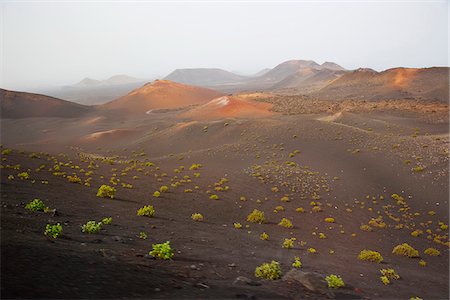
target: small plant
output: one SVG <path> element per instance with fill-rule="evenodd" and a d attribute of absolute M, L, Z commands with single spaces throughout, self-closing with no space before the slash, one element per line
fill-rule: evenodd
<path fill-rule="evenodd" d="M 255 269 L 255 277 L 260 278 L 271 280 L 276 280 L 281 278 L 282 272 L 279 263 L 276 261 L 271 261 L 271 263 L 264 263 L 260 266 Z"/>
<path fill-rule="evenodd" d="M 155 212 L 154 207 L 150 205 L 147 205 L 142 207 L 137 210 L 137 214 L 138 216 L 142 216 L 153 217 Z"/>
<path fill-rule="evenodd" d="M 422 260 L 419 261 L 419 266 L 424 267 L 427 265 L 426 261 Z"/>
<path fill-rule="evenodd" d="M 388 277 L 386 276 L 380 276 L 380 279 L 384 285 L 389 285 L 390 283 L 390 281 Z"/>
<path fill-rule="evenodd" d="M 294 243 L 296 239 L 297 238 L 285 238 L 282 245 L 282 248 L 289 249 L 293 248 L 294 247 Z"/>
<path fill-rule="evenodd" d="M 105 198 L 109 198 L 113 199 L 115 197 L 116 189 L 113 187 L 106 185 L 102 185 L 98 190 L 97 194 L 95 195 L 98 197 Z"/>
<path fill-rule="evenodd" d="M 374 262 L 379 263 L 383 261 L 383 258 L 379 252 L 370 250 L 362 250 L 358 256 L 358 259 L 361 260 Z"/>
<path fill-rule="evenodd" d="M 198 213 L 195 213 L 191 215 L 192 220 L 197 221 L 203 221 L 204 218 L 202 214 Z"/>
<path fill-rule="evenodd" d="M 33 211 L 45 211 L 47 207 L 42 200 L 35 198 L 37 199 L 35 199 L 27 204 L 26 203 L 25 209 L 27 209 Z"/>
<path fill-rule="evenodd" d="M 157 197 L 156 198 L 160 197 L 161 193 L 159 191 L 155 191 L 153 194 L 153 197 Z"/>
<path fill-rule="evenodd" d="M 260 239 L 263 240 L 269 240 L 269 235 L 267 233 L 263 232 L 260 236 Z"/>
<path fill-rule="evenodd" d="M 251 213 L 247 216 L 247 220 L 248 222 L 257 223 L 261 224 L 265 222 L 265 219 L 264 212 L 260 211 L 261 210 L 254 209 L 252 213 Z"/>
<path fill-rule="evenodd" d="M 319 238 L 322 239 L 326 239 L 326 235 L 323 233 L 319 233 Z"/>
<path fill-rule="evenodd" d="M 286 218 L 282 218 L 282 219 L 278 225 L 282 226 L 286 228 L 292 228 L 293 226 L 292 222 L 290 220 Z"/>
<path fill-rule="evenodd" d="M 81 227 L 83 233 L 93 234 L 99 232 L 102 227 L 102 222 L 97 222 L 92 220 L 90 221 L 89 221 Z"/>
<path fill-rule="evenodd" d="M 169 188 L 166 186 L 162 186 L 159 188 L 159 192 L 164 193 L 169 191 Z"/>
<path fill-rule="evenodd" d="M 302 264 L 300 258 L 298 257 L 294 257 L 294 262 L 292 264 L 293 267 L 296 268 L 301 268 Z"/>
<path fill-rule="evenodd" d="M 304 213 L 304 208 L 300 207 L 298 208 L 296 208 L 296 212 L 299 213 Z"/>
<path fill-rule="evenodd" d="M 330 217 L 329 218 L 325 218 L 324 221 L 328 223 L 334 223 L 335 221 L 335 219 Z"/>
<path fill-rule="evenodd" d="M 407 243 L 403 243 L 403 244 L 395 246 L 393 249 L 392 253 L 398 255 L 404 256 L 412 258 L 417 257 L 419 257 L 419 252 L 408 244 Z"/>
<path fill-rule="evenodd" d="M 29 179 L 29 174 L 27 172 L 24 172 L 20 173 L 17 175 L 21 180 L 25 180 Z"/>
<path fill-rule="evenodd" d="M 312 254 L 318 253 L 316 252 L 318 251 L 314 248 L 311 247 L 307 249 L 308 252 Z"/>
<path fill-rule="evenodd" d="M 243 228 L 242 227 L 241 223 L 234 223 L 233 226 L 234 224 L 234 228 L 239 229 Z"/>
<path fill-rule="evenodd" d="M 102 220 L 101 222 L 105 225 L 110 225 L 112 222 L 112 217 L 108 217 L 103 219 Z"/>
<path fill-rule="evenodd" d="M 147 234 L 144 232 L 140 232 L 139 234 L 139 238 L 144 240 L 147 239 Z"/>
<path fill-rule="evenodd" d="M 172 259 L 174 254 L 172 249 L 170 245 L 170 241 L 166 241 L 168 242 L 157 244 L 153 244 L 152 246 L 153 250 L 149 252 L 150 255 L 156 258 L 167 260 Z"/>
<path fill-rule="evenodd" d="M 218 200 L 219 198 L 216 194 L 212 194 L 209 198 L 212 200 Z"/>
<path fill-rule="evenodd" d="M 72 183 L 76 183 L 81 184 L 82 182 L 82 181 L 77 175 L 73 175 L 73 176 L 68 175 L 67 177 L 68 181 Z"/>
<path fill-rule="evenodd" d="M 440 256 L 440 251 L 434 248 L 426 248 L 428 249 L 424 250 L 424 252 L 426 255 L 433 256 Z"/>
<path fill-rule="evenodd" d="M 52 238 L 55 239 L 61 235 L 62 231 L 62 227 L 59 222 L 56 224 L 52 225 L 51 224 L 47 224 L 44 232 L 44 235 Z"/>
<path fill-rule="evenodd" d="M 332 274 L 325 277 L 326 282 L 327 281 L 329 289 L 330 288 L 338 288 L 346 286 L 343 280 L 340 276 Z"/>

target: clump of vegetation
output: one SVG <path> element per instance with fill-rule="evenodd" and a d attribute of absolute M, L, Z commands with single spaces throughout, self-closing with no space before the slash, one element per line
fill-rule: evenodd
<path fill-rule="evenodd" d="M 27 209 L 33 211 L 44 211 L 48 208 L 47 207 L 42 200 L 36 198 L 27 204 L 26 203 L 25 209 Z"/>
<path fill-rule="evenodd" d="M 96 233 L 100 231 L 102 227 L 102 222 L 97 222 L 92 220 L 90 221 L 89 221 L 81 227 L 83 233 L 87 233 L 92 234 Z"/>
<path fill-rule="evenodd" d="M 137 210 L 137 214 L 138 216 L 142 216 L 153 217 L 155 212 L 154 207 L 150 205 L 147 205 L 142 207 Z"/>
<path fill-rule="evenodd" d="M 21 180 L 25 180 L 29 179 L 29 174 L 26 172 L 22 172 L 17 175 Z"/>
<path fill-rule="evenodd" d="M 330 288 L 338 288 L 346 286 L 342 278 L 338 275 L 331 274 L 331 275 L 326 276 L 325 279 L 327 281 L 329 289 Z"/>
<path fill-rule="evenodd" d="M 116 189 L 113 187 L 106 185 L 101 185 L 96 195 L 98 197 L 105 198 L 109 198 L 113 199 L 115 197 Z"/>
<path fill-rule="evenodd" d="M 209 198 L 212 200 L 218 200 L 219 199 L 218 195 L 214 194 L 212 194 Z"/>
<path fill-rule="evenodd" d="M 360 226 L 360 229 L 364 231 L 370 232 L 373 231 L 372 227 L 368 225 L 364 224 Z"/>
<path fill-rule="evenodd" d="M 358 256 L 358 259 L 361 260 L 374 262 L 379 263 L 383 261 L 383 258 L 379 252 L 370 250 L 362 250 Z"/>
<path fill-rule="evenodd" d="M 153 196 L 157 198 L 160 197 L 161 193 L 159 191 L 155 191 L 153 194 Z"/>
<path fill-rule="evenodd" d="M 80 178 L 76 175 L 70 176 L 72 175 L 68 175 L 67 177 L 68 181 L 72 183 L 76 183 L 81 184 L 82 182 L 81 178 Z"/>
<path fill-rule="evenodd" d="M 440 256 L 440 251 L 434 248 L 426 248 L 428 249 L 424 250 L 424 252 L 426 255 L 433 256 Z"/>
<path fill-rule="evenodd" d="M 167 260 L 172 259 L 174 254 L 172 249 L 170 245 L 170 241 L 166 241 L 165 243 L 155 244 L 152 245 L 153 250 L 149 252 L 150 255 L 156 258 Z"/>
<path fill-rule="evenodd" d="M 381 269 L 380 272 L 382 276 L 380 278 L 383 284 L 387 285 L 390 284 L 391 280 L 396 280 L 400 278 L 400 276 L 394 271 L 396 270 L 389 268 L 391 269 Z"/>
<path fill-rule="evenodd" d="M 165 186 L 161 186 L 159 189 L 159 192 L 164 193 L 169 191 L 169 188 L 168 187 L 164 185 Z"/>
<path fill-rule="evenodd" d="M 260 239 L 263 240 L 268 240 L 269 239 L 269 235 L 267 233 L 263 232 L 260 236 Z"/>
<path fill-rule="evenodd" d="M 264 263 L 260 266 L 255 269 L 255 277 L 271 280 L 276 280 L 281 278 L 282 274 L 282 272 L 279 263 L 276 261 L 271 261 L 271 263 Z"/>
<path fill-rule="evenodd" d="M 107 217 L 103 219 L 102 220 L 101 222 L 105 225 L 110 225 L 112 222 L 112 217 Z"/>
<path fill-rule="evenodd" d="M 422 260 L 419 261 L 419 266 L 424 267 L 427 265 L 426 261 Z"/>
<path fill-rule="evenodd" d="M 403 243 L 403 244 L 395 246 L 393 249 L 392 253 L 398 255 L 404 256 L 412 258 L 417 257 L 419 257 L 419 252 L 408 244 L 407 243 Z"/>
<path fill-rule="evenodd" d="M 282 218 L 282 219 L 278 225 L 282 226 L 286 228 L 292 228 L 293 226 L 292 222 L 290 220 L 286 218 Z"/>
<path fill-rule="evenodd" d="M 328 223 L 334 223 L 335 221 L 335 219 L 331 217 L 327 217 L 329 218 L 325 218 L 324 221 Z"/>
<path fill-rule="evenodd" d="M 198 213 L 195 213 L 191 215 L 192 220 L 197 221 L 203 221 L 204 218 L 202 214 Z"/>
<path fill-rule="evenodd" d="M 296 239 L 297 238 L 285 238 L 283 242 L 282 247 L 286 249 L 290 249 L 294 247 L 294 243 Z"/>
<path fill-rule="evenodd" d="M 295 258 L 294 256 L 294 260 L 292 264 L 292 267 L 297 268 L 301 268 L 302 264 L 300 258 L 296 256 Z"/>
<path fill-rule="evenodd" d="M 144 240 L 147 239 L 147 234 L 144 232 L 140 232 L 139 234 L 139 238 Z"/>
<path fill-rule="evenodd" d="M 296 212 L 299 213 L 304 213 L 305 209 L 304 211 L 304 208 L 300 207 L 298 208 L 296 208 Z"/>
<path fill-rule="evenodd" d="M 247 220 L 248 222 L 257 223 L 261 224 L 265 222 L 265 217 L 264 212 L 256 209 L 255 209 L 247 216 Z"/>
<path fill-rule="evenodd" d="M 236 223 L 233 224 L 235 229 L 241 229 L 242 227 L 241 223 L 236 222 Z"/>
<path fill-rule="evenodd" d="M 47 224 L 44 232 L 44 235 L 55 239 L 61 235 L 62 231 L 62 227 L 59 222 L 58 224 L 50 225 L 52 224 Z"/>
<path fill-rule="evenodd" d="M 318 251 L 314 248 L 311 247 L 307 249 L 308 252 L 312 254 L 318 253 L 316 252 Z"/>

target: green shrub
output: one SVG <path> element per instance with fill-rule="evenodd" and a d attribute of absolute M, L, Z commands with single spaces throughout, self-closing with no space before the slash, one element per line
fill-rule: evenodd
<path fill-rule="evenodd" d="M 159 191 L 155 191 L 153 194 L 153 196 L 157 198 L 160 197 L 161 193 Z"/>
<path fill-rule="evenodd" d="M 242 227 L 241 223 L 237 223 L 237 222 L 233 224 L 236 229 L 241 229 Z"/>
<path fill-rule="evenodd" d="M 395 246 L 393 249 L 392 253 L 398 255 L 404 256 L 412 258 L 417 257 L 419 257 L 419 252 L 408 244 L 407 243 L 403 243 L 403 244 Z"/>
<path fill-rule="evenodd" d="M 108 218 L 104 218 L 101 222 L 105 225 L 110 225 L 112 222 L 112 217 L 106 217 Z"/>
<path fill-rule="evenodd" d="M 263 240 L 268 240 L 269 239 L 269 235 L 267 233 L 263 232 L 260 236 L 260 239 Z"/>
<path fill-rule="evenodd" d="M 325 218 L 324 221 L 328 223 L 334 223 L 335 221 L 335 219 L 330 217 L 329 218 Z"/>
<path fill-rule="evenodd" d="M 73 175 L 73 176 L 68 175 L 67 177 L 68 181 L 72 183 L 76 183 L 81 184 L 82 182 L 82 181 L 77 175 Z"/>
<path fill-rule="evenodd" d="M 282 245 L 283 248 L 289 249 L 294 247 L 294 243 L 296 239 L 297 238 L 285 238 Z"/>
<path fill-rule="evenodd" d="M 300 258 L 298 257 L 294 257 L 294 262 L 292 264 L 293 267 L 296 268 L 301 268 L 302 264 Z"/>
<path fill-rule="evenodd" d="M 20 179 L 25 180 L 29 179 L 29 174 L 27 172 L 24 172 L 20 173 L 17 175 Z"/>
<path fill-rule="evenodd" d="M 209 198 L 212 200 L 217 200 L 220 198 L 215 194 L 211 195 Z"/>
<path fill-rule="evenodd" d="M 383 261 L 383 258 L 379 252 L 370 250 L 362 250 L 358 256 L 358 259 L 363 260 L 379 263 Z"/>
<path fill-rule="evenodd" d="M 153 250 L 149 252 L 150 255 L 156 258 L 167 260 L 172 259 L 172 258 L 174 254 L 172 249 L 170 245 L 170 241 L 167 241 L 167 242 L 159 244 L 153 244 L 152 246 Z"/>
<path fill-rule="evenodd" d="M 346 286 L 343 280 L 340 276 L 332 274 L 325 277 L 326 282 L 327 281 L 329 289 L 330 288 L 338 288 Z"/>
<path fill-rule="evenodd" d="M 35 199 L 27 204 L 26 203 L 25 209 L 27 209 L 33 211 L 45 211 L 47 207 L 42 200 L 35 198 L 37 199 Z"/>
<path fill-rule="evenodd" d="M 113 187 L 106 185 L 102 185 L 98 190 L 98 191 L 96 195 L 98 197 L 105 198 L 109 198 L 113 199 L 115 197 L 116 189 Z"/>
<path fill-rule="evenodd" d="M 142 207 L 137 210 L 137 214 L 138 216 L 142 216 L 153 217 L 155 212 L 154 207 L 150 205 L 147 205 Z"/>
<path fill-rule="evenodd" d="M 169 188 L 166 186 L 162 186 L 159 188 L 159 192 L 164 193 L 169 191 Z"/>
<path fill-rule="evenodd" d="M 292 222 L 290 220 L 286 218 L 282 218 L 282 219 L 278 225 L 282 226 L 286 228 L 292 228 L 293 226 Z"/>
<path fill-rule="evenodd" d="M 204 218 L 202 214 L 198 213 L 195 213 L 191 215 L 192 220 L 197 221 L 203 221 Z"/>
<path fill-rule="evenodd" d="M 264 263 L 260 266 L 255 269 L 255 277 L 271 280 L 276 280 L 281 278 L 282 274 L 282 272 L 279 263 L 276 261 L 271 261 L 271 263 Z"/>
<path fill-rule="evenodd" d="M 145 239 L 143 240 L 147 239 L 147 234 L 144 232 L 140 232 L 139 234 L 139 238 L 141 239 Z"/>
<path fill-rule="evenodd" d="M 51 237 L 55 239 L 61 235 L 62 231 L 62 227 L 59 222 L 56 224 L 52 225 L 47 223 L 44 233 L 45 236 Z"/>
<path fill-rule="evenodd" d="M 99 232 L 102 227 L 102 222 L 97 222 L 92 220 L 90 221 L 89 221 L 80 228 L 82 228 L 82 232 L 85 233 L 93 234 Z"/>
<path fill-rule="evenodd" d="M 440 256 L 440 251 L 434 248 L 426 248 L 428 249 L 424 250 L 424 252 L 426 255 L 433 256 Z"/>
<path fill-rule="evenodd" d="M 394 269 L 390 268 L 388 269 L 381 269 L 380 272 L 382 276 L 380 277 L 385 277 L 390 280 L 392 279 L 396 280 L 400 278 L 400 277 L 396 272 Z M 381 279 L 383 282 L 383 284 L 385 280 Z"/>
<path fill-rule="evenodd" d="M 264 212 L 263 212 L 259 210 L 255 209 L 247 216 L 247 220 L 248 222 L 257 223 L 261 224 L 265 222 L 265 217 Z"/>

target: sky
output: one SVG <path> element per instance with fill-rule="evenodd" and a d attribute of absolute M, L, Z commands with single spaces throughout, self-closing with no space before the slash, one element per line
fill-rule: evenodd
<path fill-rule="evenodd" d="M 161 78 L 178 68 L 214 67 L 246 74 L 255 73 L 264 68 L 271 68 L 284 61 L 292 59 L 306 59 L 318 62 L 333 61 L 348 69 L 367 67 L 380 70 L 396 67 L 417 67 L 448 66 L 449 30 L 449 1 L 245 1 L 166 1 L 162 2 L 138 1 L 121 2 L 117 1 L 10 1 L 0 0 L 0 88 L 27 90 L 42 87 L 73 84 L 84 78 L 105 79 L 116 74 L 124 74 L 145 79 Z"/>

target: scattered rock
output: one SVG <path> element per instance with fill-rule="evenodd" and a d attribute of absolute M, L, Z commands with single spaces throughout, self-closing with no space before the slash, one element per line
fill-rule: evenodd
<path fill-rule="evenodd" d="M 301 284 L 310 291 L 323 294 L 330 298 L 334 298 L 335 297 L 334 293 L 330 291 L 323 275 L 315 272 L 304 272 L 300 270 L 296 269 L 292 269 L 284 275 L 282 281 L 297 282 Z"/>
<path fill-rule="evenodd" d="M 257 282 L 249 278 L 243 276 L 238 276 L 234 281 L 233 283 L 234 285 L 239 284 L 246 284 L 252 286 L 259 286 L 262 284 L 259 282 Z"/>

